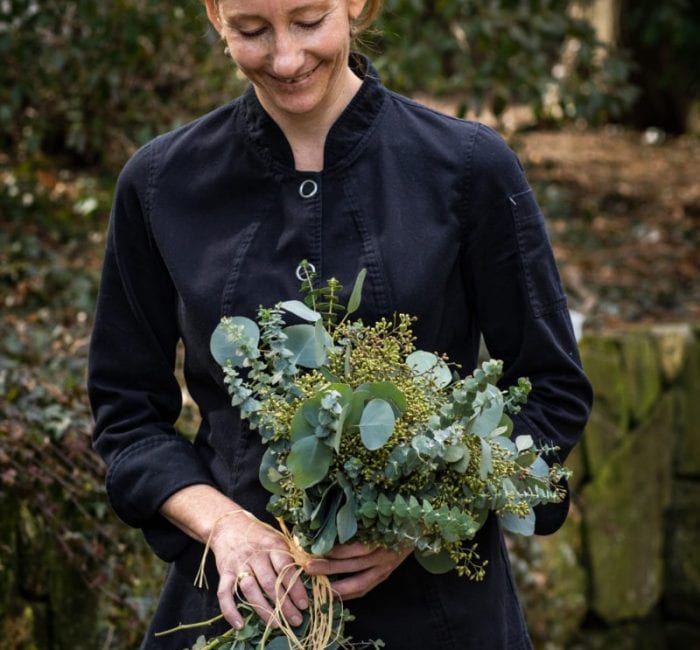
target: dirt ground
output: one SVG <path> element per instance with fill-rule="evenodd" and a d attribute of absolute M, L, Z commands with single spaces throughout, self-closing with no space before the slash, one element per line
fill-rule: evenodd
<path fill-rule="evenodd" d="M 585 315 L 587 328 L 616 327 L 632 323 L 700 321 L 700 139 L 688 137 L 669 139 L 656 130 L 642 133 L 607 127 L 599 130 L 535 131 L 516 136 L 512 143 L 522 159 L 546 216 L 550 235 L 571 306 Z"/>

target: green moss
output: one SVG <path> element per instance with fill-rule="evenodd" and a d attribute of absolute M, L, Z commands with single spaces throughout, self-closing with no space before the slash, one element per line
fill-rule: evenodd
<path fill-rule="evenodd" d="M 651 336 L 645 333 L 629 332 L 622 339 L 622 347 L 625 391 L 627 396 L 626 401 L 631 419 L 636 422 L 642 422 L 651 411 L 660 396 L 662 388 L 661 375 L 661 369 L 657 349 Z"/>
<path fill-rule="evenodd" d="M 691 347 L 688 354 L 688 361 L 679 384 L 680 390 L 679 411 L 680 411 L 676 465 L 678 474 L 687 477 L 700 477 L 700 337 L 697 337 Z"/>
<path fill-rule="evenodd" d="M 671 461 L 673 398 L 668 394 L 659 404 L 652 417 L 646 425 L 628 436 L 621 445 L 610 457 L 583 492 L 586 521 L 585 532 L 590 558 L 592 605 L 597 614 L 609 622 L 647 615 L 658 602 L 663 586 L 663 560 L 664 512 L 670 498 L 671 478 Z"/>

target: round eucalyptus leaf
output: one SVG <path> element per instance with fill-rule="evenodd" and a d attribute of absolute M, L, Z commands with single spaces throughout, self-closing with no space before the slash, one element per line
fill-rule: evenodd
<path fill-rule="evenodd" d="M 529 508 L 528 514 L 524 517 L 508 512 L 500 516 L 500 520 L 503 527 L 507 531 L 525 536 L 530 536 L 534 534 L 535 526 L 535 514 L 533 509 Z"/>
<path fill-rule="evenodd" d="M 550 469 L 548 465 L 541 456 L 537 456 L 533 462 L 530 467 L 530 471 L 533 476 L 540 478 L 546 478 L 549 474 L 549 469 Z"/>
<path fill-rule="evenodd" d="M 476 403 L 480 402 L 481 410 L 472 423 L 470 428 L 472 433 L 482 437 L 487 436 L 499 427 L 503 415 L 504 403 L 502 394 L 498 388 L 489 384 L 483 392 L 478 395 Z"/>
<path fill-rule="evenodd" d="M 229 361 L 235 366 L 241 365 L 243 357 L 236 354 L 236 350 L 243 339 L 250 339 L 250 343 L 252 347 L 257 348 L 260 337 L 260 332 L 256 323 L 250 319 L 236 316 L 228 319 L 228 323 L 242 327 L 241 337 L 233 341 L 229 333 L 230 324 L 219 323 L 212 334 L 210 341 L 210 352 L 219 365 L 224 366 Z"/>
<path fill-rule="evenodd" d="M 372 398 L 382 399 L 388 402 L 393 408 L 395 416 L 399 417 L 404 413 L 407 406 L 407 402 L 404 395 L 393 383 L 387 382 L 378 382 L 376 383 L 368 383 L 362 384 L 355 390 L 365 392 Z"/>
<path fill-rule="evenodd" d="M 455 563 L 443 548 L 439 553 L 429 553 L 417 551 L 415 553 L 416 560 L 430 573 L 435 574 L 444 574 L 455 568 Z"/>
<path fill-rule="evenodd" d="M 292 356 L 290 360 L 299 366 L 307 368 L 317 368 L 325 363 L 326 359 L 326 354 L 324 349 L 319 343 L 316 334 L 316 330 L 313 325 L 305 324 L 287 326 L 283 331 L 287 336 L 286 347 L 292 352 Z"/>
<path fill-rule="evenodd" d="M 394 430 L 395 420 L 393 409 L 389 403 L 381 399 L 372 399 L 365 407 L 362 413 L 359 426 L 362 440 L 365 447 L 370 450 L 375 450 L 381 448 L 389 439 Z"/>
<path fill-rule="evenodd" d="M 318 483 L 326 477 L 332 460 L 332 449 L 314 436 L 308 436 L 294 442 L 287 458 L 287 466 L 292 474 L 294 483 L 298 488 L 305 489 Z"/>
<path fill-rule="evenodd" d="M 280 636 L 271 639 L 265 643 L 266 650 L 291 650 L 291 646 L 289 640 L 284 636 Z"/>
<path fill-rule="evenodd" d="M 280 476 L 277 470 L 277 455 L 273 450 L 268 448 L 263 455 L 260 465 L 259 472 L 259 479 L 264 488 L 273 494 L 284 495 L 284 490 L 280 485 L 279 480 L 274 480 Z"/>
<path fill-rule="evenodd" d="M 406 362 L 416 375 L 422 376 L 426 376 L 434 382 L 439 388 L 443 388 L 447 386 L 451 383 L 453 378 L 452 373 L 449 368 L 443 360 L 434 354 L 421 350 L 417 350 L 406 357 Z"/>

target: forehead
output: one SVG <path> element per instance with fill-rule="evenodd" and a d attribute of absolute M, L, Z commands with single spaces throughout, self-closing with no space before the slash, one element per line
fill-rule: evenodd
<path fill-rule="evenodd" d="M 222 10 L 227 13 L 258 15 L 267 15 L 277 13 L 282 13 L 289 14 L 301 12 L 310 9 L 328 9 L 343 4 L 343 0 L 217 0 L 217 3 Z"/>

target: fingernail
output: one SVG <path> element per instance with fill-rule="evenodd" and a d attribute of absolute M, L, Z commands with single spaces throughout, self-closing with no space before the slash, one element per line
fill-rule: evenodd
<path fill-rule="evenodd" d="M 239 619 L 234 622 L 234 627 L 238 630 L 239 630 L 243 629 L 244 625 L 244 624 L 243 620 Z"/>
<path fill-rule="evenodd" d="M 290 622 L 294 627 L 299 626 L 302 622 L 302 617 L 298 615 L 295 615 L 290 618 Z"/>
<path fill-rule="evenodd" d="M 299 603 L 300 608 L 304 609 L 308 608 L 309 604 L 307 600 L 303 599 L 305 600 L 300 600 Z"/>

